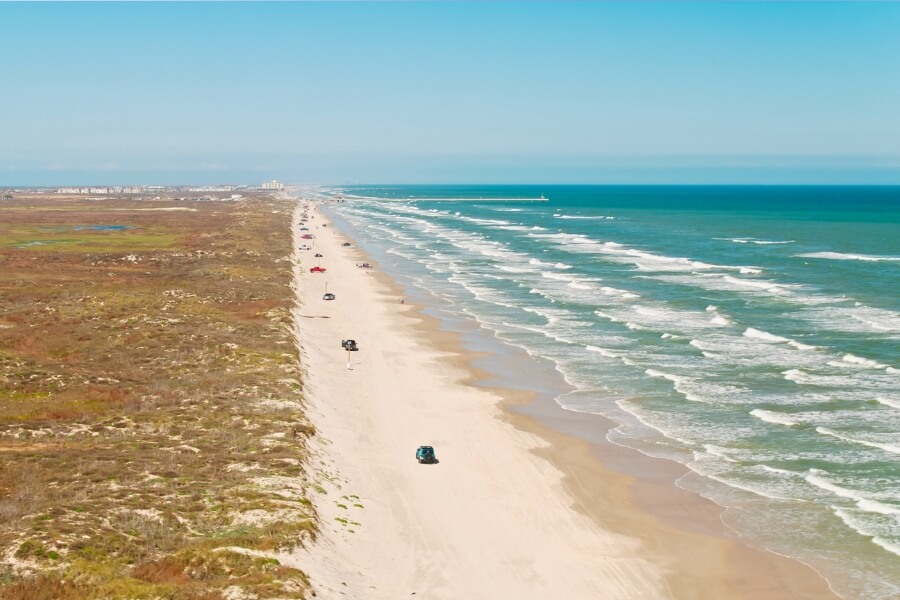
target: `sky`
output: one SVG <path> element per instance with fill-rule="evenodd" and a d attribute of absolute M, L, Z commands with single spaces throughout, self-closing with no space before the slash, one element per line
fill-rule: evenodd
<path fill-rule="evenodd" d="M 0 3 L 0 185 L 255 183 L 273 178 L 292 183 L 617 183 L 900 184 L 900 3 L 425 2 Z"/>

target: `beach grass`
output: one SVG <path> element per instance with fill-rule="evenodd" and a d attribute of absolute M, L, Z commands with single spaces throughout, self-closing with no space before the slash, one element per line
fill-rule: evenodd
<path fill-rule="evenodd" d="M 237 202 L 184 200 L 171 212 L 172 201 L 16 199 L 0 208 L 0 518 L 0 598 L 222 598 L 225 589 L 239 589 L 250 597 L 303 598 L 309 587 L 305 575 L 264 555 L 304 544 L 315 538 L 318 526 L 304 479 L 308 437 L 315 431 L 303 415 L 302 380 L 291 328 L 291 204 L 260 196 Z M 93 225 L 125 228 L 90 229 Z"/>

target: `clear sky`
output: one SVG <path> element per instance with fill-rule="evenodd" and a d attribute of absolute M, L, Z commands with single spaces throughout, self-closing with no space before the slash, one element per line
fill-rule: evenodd
<path fill-rule="evenodd" d="M 515 3 L 511 2 L 407 3 L 0 3 L 0 185 L 238 182 L 254 183 L 273 177 L 289 182 L 794 183 L 900 183 L 900 3 Z"/>

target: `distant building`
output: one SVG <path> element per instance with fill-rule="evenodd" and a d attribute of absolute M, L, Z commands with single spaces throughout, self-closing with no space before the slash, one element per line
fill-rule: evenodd
<path fill-rule="evenodd" d="M 261 185 L 261 190 L 265 190 L 284 191 L 284 185 L 280 182 L 276 180 L 265 182 Z"/>

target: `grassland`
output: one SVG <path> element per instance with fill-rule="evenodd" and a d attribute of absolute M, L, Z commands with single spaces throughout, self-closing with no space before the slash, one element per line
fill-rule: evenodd
<path fill-rule="evenodd" d="M 298 355 L 291 333 L 291 205 L 263 196 L 240 201 L 95 201 L 26 196 L 0 203 L 0 596 L 1 600 L 133 598 L 201 599 L 248 598 L 303 598 L 309 589 L 304 574 L 266 555 L 310 542 L 318 531 L 304 476 L 311 428 L 304 418 Z"/>

